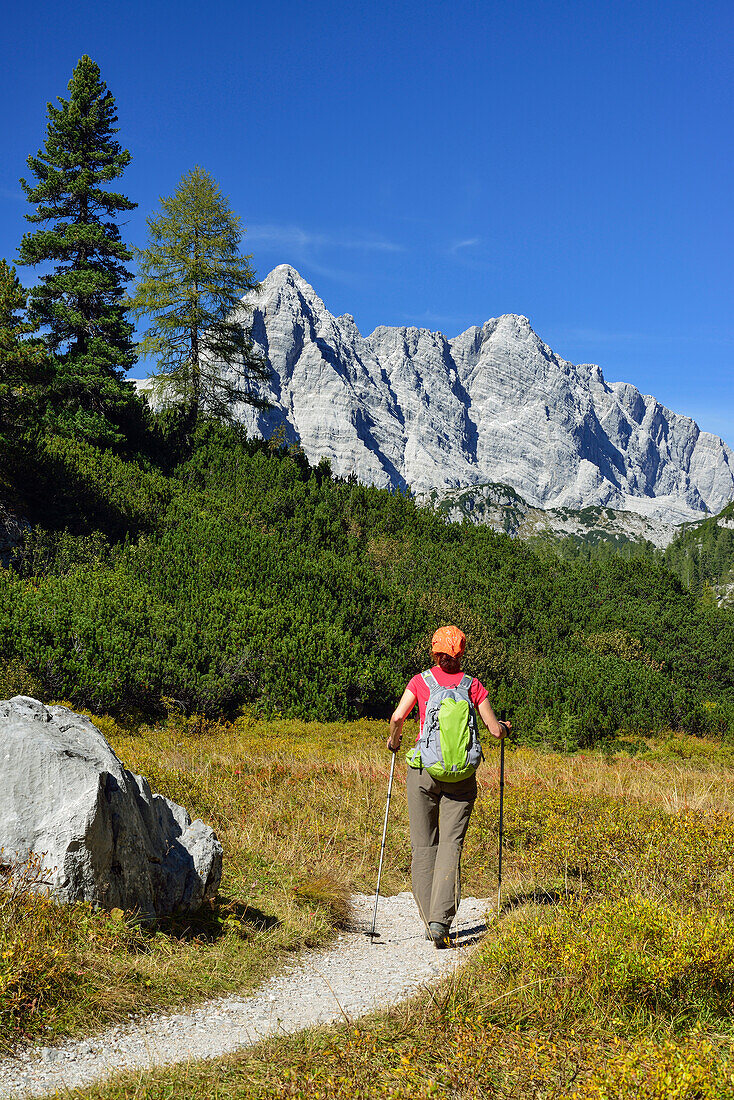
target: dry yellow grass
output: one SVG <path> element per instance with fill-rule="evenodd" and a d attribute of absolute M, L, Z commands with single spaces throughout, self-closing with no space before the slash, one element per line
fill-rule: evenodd
<path fill-rule="evenodd" d="M 227 853 L 224 891 L 254 889 L 260 897 L 262 884 L 242 882 L 243 868 L 251 861 L 288 867 L 307 884 L 309 876 L 331 876 L 346 890 L 368 888 L 374 876 L 390 762 L 385 746 L 386 724 L 378 722 L 345 723 L 257 722 L 244 717 L 233 724 L 175 721 L 162 728 L 143 727 L 131 734 L 108 727 L 110 742 L 128 767 L 147 775 L 157 790 L 180 801 L 215 827 Z M 401 889 L 406 882 L 407 811 L 401 785 L 397 783 L 391 814 L 392 859 L 387 870 L 388 882 Z"/>
<path fill-rule="evenodd" d="M 659 806 L 672 813 L 688 810 L 731 812 L 734 808 L 734 752 L 717 742 L 672 734 L 649 743 L 648 751 L 634 756 L 618 753 L 611 757 L 599 752 L 582 752 L 571 756 L 519 747 L 508 755 L 506 766 L 508 782 L 519 786 L 553 790 L 575 796 L 605 796 Z M 497 770 L 491 766 L 484 773 L 484 783 L 491 783 Z"/>
<path fill-rule="evenodd" d="M 220 1062 L 164 1068 L 79 1094 L 89 1100 L 180 1100 L 319 1097 L 329 1100 L 446 1096 L 464 1100 L 571 1100 L 580 1096 L 601 1100 L 734 1099 L 731 1002 L 734 995 L 734 805 L 734 758 L 727 746 L 669 736 L 634 757 L 584 753 L 571 757 L 519 747 L 507 752 L 507 907 L 466 970 L 432 994 L 361 1022 L 274 1040 Z M 287 850 L 307 874 L 311 859 L 329 866 L 353 886 L 372 882 L 389 761 L 383 747 L 385 727 L 379 724 L 324 727 L 313 724 L 266 726 L 255 723 L 218 734 L 202 729 L 196 742 L 180 732 L 158 748 L 180 774 L 219 767 L 234 755 L 246 763 L 252 792 L 272 791 L 278 805 L 256 810 L 246 823 L 232 822 L 230 839 L 264 847 L 274 857 L 287 849 L 278 824 L 290 820 L 299 839 Z M 465 862 L 468 889 L 490 893 L 495 887 L 498 759 L 491 749 L 480 774 L 481 794 L 467 840 Z M 407 880 L 407 825 L 402 784 L 397 784 L 388 851 L 390 884 L 399 889 Z M 295 786 L 305 795 L 297 811 L 289 793 Z M 301 844 L 311 838 L 314 856 L 304 856 Z"/>
<path fill-rule="evenodd" d="M 130 917 L 117 928 L 88 910 L 68 913 L 64 922 L 46 921 L 38 934 L 50 938 L 64 924 L 57 943 L 74 981 L 62 984 L 63 998 L 35 1002 L 12 1034 L 61 1035 L 98 1028 L 131 1012 L 174 1007 L 209 996 L 249 988 L 296 949 L 325 942 L 346 915 L 346 899 L 353 890 L 373 891 L 391 757 L 385 747 L 386 723 L 261 722 L 245 715 L 232 724 L 171 716 L 159 726 L 120 724 L 105 716 L 94 718 L 127 767 L 147 775 L 154 788 L 182 803 L 216 828 L 226 852 L 221 901 L 213 912 L 148 933 L 137 932 Z M 694 833 L 698 860 L 711 841 L 701 822 L 734 811 L 734 753 L 724 745 L 669 735 L 634 756 L 585 753 L 571 756 L 512 746 L 507 753 L 507 842 L 505 873 L 508 900 L 591 886 L 626 891 L 634 880 L 650 896 L 683 896 L 692 884 L 675 879 L 677 862 Z M 496 889 L 499 752 L 491 743 L 480 776 L 480 797 L 465 845 L 464 876 L 465 892 L 490 897 Z M 396 773 L 383 884 L 387 893 L 409 886 L 410 846 L 402 759 Z M 682 820 L 659 859 L 639 868 L 639 846 L 658 843 L 660 813 Z M 696 895 L 718 905 L 727 882 L 718 864 L 695 884 Z M 535 911 L 529 904 L 505 922 L 530 919 Z"/>

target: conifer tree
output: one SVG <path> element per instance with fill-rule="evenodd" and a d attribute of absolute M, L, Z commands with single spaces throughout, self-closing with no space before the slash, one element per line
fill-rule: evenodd
<path fill-rule="evenodd" d="M 239 402 L 266 408 L 267 404 L 257 393 L 257 383 L 266 380 L 270 372 L 254 348 L 240 295 L 259 288 L 249 257 L 240 255 L 241 224 L 209 173 L 198 167 L 183 176 L 173 196 L 161 199 L 161 213 L 148 219 L 149 247 L 136 253 L 141 273 L 130 305 L 135 316 L 153 319 L 139 348 L 156 357 L 158 370 L 151 376 L 156 395 L 166 404 L 180 404 L 184 409 L 190 431 L 204 415 L 230 421 Z"/>
<path fill-rule="evenodd" d="M 35 333 L 35 326 L 24 319 L 28 297 L 18 278 L 15 269 L 3 259 L 0 263 L 0 453 L 8 460 L 11 453 L 16 450 L 23 435 L 43 419 L 45 391 L 49 380 L 48 357 L 45 347 Z"/>
<path fill-rule="evenodd" d="M 25 234 L 19 250 L 23 265 L 54 264 L 51 274 L 44 274 L 30 292 L 29 321 L 43 328 L 45 342 L 53 357 L 54 372 L 52 392 L 57 412 L 56 429 L 106 445 L 122 438 L 118 429 L 131 410 L 135 391 L 123 376 L 135 361 L 131 322 L 127 319 L 123 302 L 125 282 L 131 277 L 124 265 L 132 257 L 113 218 L 137 206 L 124 195 L 103 189 L 106 184 L 120 176 L 131 159 L 115 138 L 117 117 L 114 98 L 101 77 L 99 67 L 86 55 L 78 62 L 68 86 L 70 99 L 48 104 L 48 122 L 45 147 L 26 161 L 36 184 L 20 180 L 30 202 L 37 208 L 26 219 L 43 227 Z"/>

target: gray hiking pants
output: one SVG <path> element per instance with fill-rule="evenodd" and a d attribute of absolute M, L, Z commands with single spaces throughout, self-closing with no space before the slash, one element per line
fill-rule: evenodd
<path fill-rule="evenodd" d="M 459 782 L 445 782 L 434 779 L 427 770 L 407 767 L 407 797 L 409 813 L 412 854 L 412 881 L 413 893 L 425 925 L 434 922 L 450 925 L 456 913 L 460 898 L 460 861 L 463 844 L 477 792 L 476 776 Z"/>

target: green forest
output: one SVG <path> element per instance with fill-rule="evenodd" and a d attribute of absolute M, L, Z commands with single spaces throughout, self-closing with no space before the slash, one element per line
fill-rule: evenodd
<path fill-rule="evenodd" d="M 509 710 L 523 738 L 567 749 L 670 729 L 693 733 L 734 733 L 734 627 L 731 615 L 703 593 L 731 567 L 733 532 L 712 522 L 685 534 L 666 552 L 574 553 L 526 544 L 483 527 L 448 521 L 407 496 L 333 477 L 327 462 L 312 468 L 299 448 L 245 437 L 232 416 L 238 401 L 258 401 L 250 384 L 268 369 L 253 350 L 248 332 L 229 320 L 236 293 L 258 286 L 249 259 L 238 252 L 243 231 L 211 177 L 196 167 L 149 222 L 150 245 L 136 254 L 142 278 L 129 292 L 132 252 L 122 241 L 117 220 L 135 203 L 103 188 L 122 174 L 131 156 L 116 140 L 115 105 L 95 63 L 84 57 L 69 82 L 69 99 L 50 106 L 46 145 L 28 160 L 31 229 L 19 244 L 20 263 L 44 272 L 28 292 L 9 262 L 0 263 L 0 514 L 7 535 L 0 570 L 0 694 L 23 692 L 100 711 L 154 715 L 170 710 L 230 718 L 243 708 L 265 716 L 326 720 L 388 715 L 410 676 L 428 662 L 427 640 L 439 624 L 456 621 L 468 635 L 468 667 L 488 685 L 496 708 Z M 153 410 L 125 378 L 140 349 L 133 341 L 133 318 L 151 320 L 141 347 L 158 358 L 158 379 L 176 399 Z M 212 353 L 235 372 L 212 371 Z"/>
<path fill-rule="evenodd" d="M 585 534 L 557 537 L 547 534 L 529 539 L 539 554 L 549 553 L 567 560 L 584 559 L 603 561 L 615 556 L 663 562 L 682 582 L 687 589 L 705 599 L 717 601 L 720 605 L 731 604 L 734 590 L 734 502 L 725 507 L 720 513 L 695 522 L 683 524 L 672 540 L 664 550 L 657 549 L 651 541 L 630 539 L 624 536 L 611 536 L 594 540 Z"/>
<path fill-rule="evenodd" d="M 711 593 L 723 602 L 729 602 L 734 584 L 734 502 L 725 507 L 717 516 L 710 517 L 698 523 L 685 526 L 665 551 L 664 559 L 669 568 L 679 576 L 687 588 L 704 595 Z"/>

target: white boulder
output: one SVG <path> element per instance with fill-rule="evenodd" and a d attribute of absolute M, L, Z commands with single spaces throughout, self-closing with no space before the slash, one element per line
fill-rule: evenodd
<path fill-rule="evenodd" d="M 109 909 L 137 910 L 146 919 L 195 910 L 215 895 L 221 879 L 222 848 L 212 829 L 199 820 L 192 822 L 185 808 L 151 791 L 148 781 L 126 770 L 92 721 L 63 706 L 47 707 L 33 698 L 18 696 L 0 703 L 0 848 L 2 861 L 21 860 L 34 853 L 43 860 L 44 878 L 56 899 L 69 902 L 85 900 Z"/>

